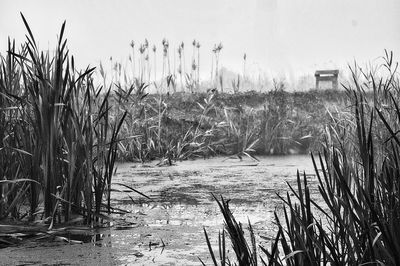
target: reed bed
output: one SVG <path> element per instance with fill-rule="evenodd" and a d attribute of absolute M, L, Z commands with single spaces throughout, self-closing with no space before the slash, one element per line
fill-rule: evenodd
<path fill-rule="evenodd" d="M 283 214 L 274 213 L 277 233 L 269 248 L 256 243 L 256 238 L 249 221 L 249 232 L 247 237 L 241 225 L 237 223 L 229 208 L 228 202 L 222 198 L 217 201 L 225 220 L 225 228 L 219 237 L 219 261 L 213 251 L 209 237 L 205 231 L 206 239 L 214 265 L 377 265 L 400 265 L 399 225 L 400 201 L 398 176 L 400 171 L 399 155 L 400 141 L 398 135 L 400 116 L 400 110 L 398 103 L 400 89 L 397 63 L 393 63 L 393 54 L 385 51 L 384 61 L 379 73 L 363 71 L 359 66 L 352 67 L 353 81 L 351 85 L 344 85 L 350 103 L 349 110 L 332 116 L 331 126 L 326 129 L 326 137 L 324 153 L 312 157 L 318 182 L 319 196 L 323 202 L 310 198 L 310 188 L 306 174 L 297 173 L 297 186 L 288 185 L 293 196 L 277 194 L 284 204 Z M 227 234 L 232 245 L 235 257 L 227 258 Z"/>
<path fill-rule="evenodd" d="M 294 144 L 317 134 L 322 128 L 306 127 L 307 118 L 299 107 L 309 100 L 309 96 L 296 98 L 299 103 L 282 88 L 268 93 L 243 93 L 227 94 L 212 90 L 207 93 L 193 92 L 200 87 L 199 77 L 200 43 L 193 40 L 192 75 L 185 80 L 192 93 L 178 92 L 172 95 L 164 92 L 176 90 L 177 83 L 170 67 L 169 42 L 163 39 L 164 56 L 162 81 L 157 94 L 147 94 L 151 75 L 149 63 L 150 46 L 147 41 L 140 46 L 139 63 L 135 66 L 135 43 L 131 42 L 132 52 L 133 75 L 131 80 L 120 64 L 112 65 L 112 83 L 107 82 L 107 70 L 100 64 L 101 85 L 95 85 L 95 68 L 88 68 L 83 71 L 76 71 L 73 57 L 69 53 L 64 35 L 65 23 L 62 25 L 54 52 L 40 51 L 28 23 L 21 14 L 27 33 L 26 41 L 19 48 L 9 39 L 7 53 L 1 57 L 0 70 L 0 131 L 1 183 L 0 220 L 10 217 L 20 220 L 25 219 L 32 221 L 39 219 L 50 223 L 71 221 L 76 214 L 83 215 L 86 224 L 92 224 L 104 218 L 103 214 L 113 212 L 110 203 L 110 186 L 116 160 L 144 161 L 158 159 L 163 163 L 171 164 L 175 160 L 226 154 L 255 158 L 253 154 L 286 154 Z M 185 75 L 184 47 L 182 42 L 180 48 L 181 86 Z M 222 47 L 220 43 L 213 51 L 217 63 Z M 212 82 L 217 82 L 219 78 L 217 65 L 213 70 Z M 158 49 L 152 48 L 154 55 Z M 248 100 L 248 104 L 241 103 Z"/>
<path fill-rule="evenodd" d="M 121 130 L 120 156 L 122 160 L 142 162 L 157 159 L 163 160 L 168 157 L 174 160 L 182 160 L 192 158 L 205 158 L 216 155 L 274 155 L 306 153 L 313 149 L 321 149 L 322 136 L 330 116 L 345 107 L 345 92 L 337 92 L 335 98 L 330 98 L 329 94 L 323 91 L 313 92 L 290 93 L 283 90 L 275 90 L 265 93 L 251 92 L 232 94 L 214 92 L 200 93 L 149 94 L 145 93 L 133 94 L 121 103 L 115 99 L 122 110 L 129 112 Z M 126 88 L 122 91 L 130 91 Z"/>
<path fill-rule="evenodd" d="M 12 234 L 19 233 L 28 235 L 61 237 L 65 234 L 104 225 L 110 218 L 110 214 L 125 212 L 111 207 L 111 184 L 117 160 L 144 161 L 159 159 L 160 164 L 172 165 L 174 161 L 225 154 L 256 159 L 256 154 L 279 154 L 302 153 L 317 149 L 320 141 L 325 140 L 324 173 L 318 173 L 321 194 L 330 209 L 319 208 L 309 197 L 307 179 L 298 178 L 298 189 L 292 189 L 298 199 L 282 198 L 286 205 L 284 221 L 276 216 L 279 231 L 272 249 L 260 248 L 271 264 L 305 264 L 316 259 L 330 262 L 362 262 L 374 259 L 397 263 L 396 246 L 390 251 L 384 251 L 396 238 L 389 238 L 397 221 L 394 212 L 398 206 L 397 184 L 393 175 L 398 171 L 397 152 L 399 141 L 397 137 L 399 109 L 396 103 L 398 88 L 397 69 L 393 69 L 391 54 L 386 55 L 386 66 L 391 76 L 385 80 L 376 79 L 374 75 L 361 73 L 366 82 L 361 84 L 356 77 L 360 74 L 353 71 L 355 89 L 348 87 L 346 99 L 343 92 L 318 92 L 288 93 L 282 84 L 268 93 L 240 92 L 241 83 L 249 80 L 246 76 L 246 54 L 244 58 L 242 82 L 239 76 L 232 84 L 234 94 L 223 93 L 224 86 L 219 67 L 222 44 L 216 45 L 213 51 L 215 63 L 211 71 L 212 90 L 202 93 L 199 75 L 200 59 L 200 43 L 194 40 L 190 74 L 185 71 L 185 52 L 183 42 L 179 47 L 179 77 L 171 67 L 169 43 L 163 39 L 163 59 L 162 76 L 158 84 L 155 70 L 151 85 L 150 46 L 147 41 L 139 47 L 138 64 L 135 65 L 135 43 L 131 42 L 133 75 L 130 79 L 120 64 L 112 64 L 111 82 L 107 82 L 106 70 L 100 65 L 101 85 L 95 85 L 95 68 L 88 68 L 83 71 L 76 70 L 73 57 L 69 53 L 64 35 L 65 23 L 62 25 L 54 52 L 40 51 L 27 21 L 21 13 L 27 32 L 26 41 L 19 48 L 9 39 L 7 52 L 0 60 L 0 221 L 8 224 L 15 220 L 22 224 L 1 226 L 0 245 L 13 244 Z M 218 202 L 227 224 L 227 231 L 220 235 L 220 256 L 222 265 L 230 263 L 226 256 L 225 236 L 229 234 L 239 265 L 256 265 L 259 259 L 254 233 L 250 225 L 250 245 L 246 242 L 241 225 L 236 222 L 223 198 Z M 314 208 L 324 215 L 331 211 L 325 218 L 336 231 L 326 232 L 326 225 L 314 218 Z M 350 244 L 364 236 L 366 245 L 351 249 Z M 350 101 L 353 105 L 353 111 L 346 112 L 340 111 Z M 157 94 L 148 94 L 149 85 L 157 87 Z M 350 250 L 355 254 L 341 256 L 337 255 Z M 348 213 L 358 211 L 350 220 Z M 390 207 L 393 214 L 384 213 Z M 386 220 L 379 220 L 382 214 Z M 349 227 L 351 221 L 357 224 Z M 154 56 L 157 50 L 153 45 Z"/>
<path fill-rule="evenodd" d="M 227 155 L 249 156 L 255 159 L 254 155 L 259 154 L 275 155 L 304 153 L 320 148 L 321 136 L 324 130 L 324 123 L 329 117 L 325 109 L 344 109 L 343 91 L 326 91 L 288 92 L 284 80 L 273 80 L 273 88 L 267 92 L 243 91 L 243 89 L 262 87 L 260 76 L 257 85 L 246 73 L 247 54 L 243 55 L 243 74 L 231 81 L 232 88 L 225 88 L 220 58 L 223 48 L 222 43 L 215 44 L 211 51 L 212 61 L 210 80 L 201 82 L 199 77 L 200 59 L 200 43 L 193 39 L 192 46 L 191 67 L 186 68 L 185 53 L 188 49 L 182 41 L 176 51 L 171 50 L 169 41 L 164 38 L 161 43 L 162 47 L 162 75 L 157 80 L 156 44 L 150 45 L 146 38 L 139 46 L 132 41 L 130 45 L 132 49 L 128 65 L 115 62 L 110 57 L 111 73 L 107 72 L 101 63 L 99 73 L 103 82 L 103 87 L 114 87 L 110 94 L 113 104 L 118 104 L 116 114 L 126 110 L 127 116 L 121 128 L 121 137 L 123 141 L 119 143 L 119 155 L 122 160 L 143 162 L 156 159 L 163 163 L 197 157 L 206 157 L 221 154 Z M 178 59 L 177 63 L 171 64 L 171 57 Z"/>
<path fill-rule="evenodd" d="M 110 88 L 94 87 L 92 76 L 94 69 L 89 67 L 83 71 L 76 71 L 74 63 L 74 56 L 70 56 L 64 36 L 65 21 L 61 28 L 54 53 L 39 50 L 27 21 L 21 13 L 27 31 L 26 40 L 19 48 L 9 39 L 7 52 L 0 60 L 0 215 L 0 219 L 4 224 L 11 219 L 27 223 L 43 224 L 50 231 L 59 224 L 75 223 L 79 225 L 89 227 L 100 226 L 109 219 L 107 215 L 115 211 L 110 205 L 111 189 L 111 182 L 118 153 L 119 133 L 127 113 L 115 113 L 110 105 Z M 3 225 L 0 231 L 9 233 Z M 20 231 L 17 227 L 12 227 L 16 232 Z M 38 231 L 43 233 L 43 227 Z"/>

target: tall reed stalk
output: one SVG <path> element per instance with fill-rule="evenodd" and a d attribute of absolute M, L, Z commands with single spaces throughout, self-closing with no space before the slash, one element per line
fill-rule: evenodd
<path fill-rule="evenodd" d="M 197 52 L 197 91 L 201 90 L 200 89 L 200 44 L 198 40 L 196 44 Z"/>
<path fill-rule="evenodd" d="M 217 201 L 224 216 L 226 233 L 230 238 L 239 265 L 277 265 L 400 265 L 400 259 L 400 184 L 399 177 L 400 169 L 400 141 L 398 134 L 400 127 L 400 108 L 398 104 L 400 97 L 400 87 L 397 63 L 393 63 L 393 54 L 385 51 L 383 67 L 378 78 L 376 72 L 365 72 L 359 67 L 352 69 L 353 77 L 352 85 L 343 85 L 347 91 L 351 109 L 340 117 L 332 117 L 332 124 L 327 128 L 324 154 L 312 158 L 318 183 L 318 199 L 312 198 L 309 176 L 298 172 L 295 186 L 288 184 L 290 190 L 284 195 L 277 194 L 284 204 L 283 214 L 275 213 L 275 221 L 278 231 L 270 249 L 260 245 L 259 260 L 253 258 L 257 256 L 257 247 L 253 230 L 249 225 L 249 238 L 245 238 L 241 225 L 236 222 L 225 200 Z M 207 242 L 214 265 L 218 265 L 207 234 L 205 233 Z M 219 248 L 220 254 L 227 254 L 223 232 Z M 222 255 L 221 265 L 233 264 Z"/>
<path fill-rule="evenodd" d="M 95 68 L 88 68 L 84 71 L 79 72 L 75 69 L 74 58 L 70 56 L 64 36 L 65 21 L 62 26 L 54 54 L 40 51 L 30 28 L 24 16 L 20 14 L 28 32 L 26 41 L 18 52 L 14 42 L 9 42 L 7 55 L 1 58 L 0 77 L 0 117 L 2 124 L 0 131 L 3 140 L 0 149 L 0 161 L 2 168 L 0 184 L 2 192 L 0 202 L 0 220 L 10 215 L 16 218 L 28 215 L 31 220 L 36 219 L 38 214 L 54 223 L 56 216 L 65 221 L 70 220 L 73 214 L 84 215 L 86 224 L 90 224 L 106 217 L 102 213 L 111 211 L 110 200 L 110 185 L 117 153 L 118 133 L 126 114 L 111 119 L 108 97 L 111 89 L 104 93 L 101 88 L 94 88 L 92 75 Z M 22 213 L 27 202 L 30 208 L 28 213 Z"/>

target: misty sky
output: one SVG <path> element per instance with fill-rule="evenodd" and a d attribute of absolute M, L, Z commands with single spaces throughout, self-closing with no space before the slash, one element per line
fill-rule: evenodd
<path fill-rule="evenodd" d="M 131 39 L 140 44 L 146 37 L 152 46 L 154 42 L 161 52 L 161 41 L 164 37 L 169 40 L 171 49 L 176 49 L 181 40 L 185 42 L 186 48 L 187 66 L 191 55 L 191 43 L 193 39 L 199 40 L 201 47 L 201 71 L 203 77 L 209 73 L 211 66 L 211 51 L 215 43 L 222 42 L 221 65 L 238 72 L 242 71 L 243 53 L 247 54 L 249 71 L 254 74 L 261 71 L 269 75 L 282 75 L 294 76 L 304 73 L 310 73 L 319 68 L 342 68 L 355 59 L 362 63 L 371 61 L 382 55 L 385 48 L 397 52 L 400 45 L 400 0 L 248 0 L 244 1 L 232 0 L 120 0 L 116 1 L 104 0 L 71 0 L 67 1 L 51 0 L 0 0 L 0 53 L 6 52 L 7 37 L 10 36 L 20 43 L 24 40 L 25 29 L 18 12 L 23 11 L 42 50 L 53 47 L 62 22 L 67 19 L 66 35 L 69 43 L 69 47 L 79 66 L 96 65 L 101 61 L 107 62 L 110 56 L 119 61 L 126 62 L 131 51 L 129 44 Z M 161 57 L 157 59 L 161 63 Z"/>

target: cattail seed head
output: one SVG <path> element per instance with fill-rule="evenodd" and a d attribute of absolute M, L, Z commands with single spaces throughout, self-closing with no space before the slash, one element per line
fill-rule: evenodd
<path fill-rule="evenodd" d="M 140 44 L 139 51 L 142 55 L 144 53 L 146 48 L 145 49 L 145 45 L 142 44 L 141 46 Z"/>
<path fill-rule="evenodd" d="M 192 70 L 196 70 L 197 66 L 195 60 L 193 60 L 192 63 L 191 67 L 192 65 Z"/>

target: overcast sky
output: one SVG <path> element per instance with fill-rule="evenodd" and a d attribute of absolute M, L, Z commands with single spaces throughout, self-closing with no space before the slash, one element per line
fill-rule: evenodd
<path fill-rule="evenodd" d="M 62 22 L 67 19 L 66 34 L 71 52 L 75 55 L 78 65 L 82 67 L 88 64 L 97 65 L 100 61 L 107 62 L 110 57 L 123 62 L 127 60 L 131 49 L 129 44 L 133 39 L 137 44 L 147 38 L 151 45 L 155 43 L 161 51 L 161 41 L 164 37 L 169 40 L 171 49 L 176 48 L 181 41 L 185 42 L 187 60 L 191 57 L 191 43 L 194 38 L 201 43 L 201 68 L 203 75 L 209 73 L 211 65 L 211 51 L 215 43 L 222 42 L 221 64 L 234 71 L 242 71 L 243 53 L 247 54 L 249 68 L 253 72 L 261 71 L 270 75 L 279 74 L 296 75 L 313 71 L 319 68 L 341 68 L 355 59 L 361 62 L 371 61 L 382 55 L 385 48 L 397 52 L 400 45 L 400 0 L 394 0 L 199 0 L 195 1 L 187 0 L 70 0 L 66 1 L 54 0 L 0 0 L 0 52 L 5 53 L 8 35 L 18 42 L 24 41 L 25 28 L 18 12 L 22 11 L 29 23 L 41 49 L 51 48 L 54 44 Z"/>

